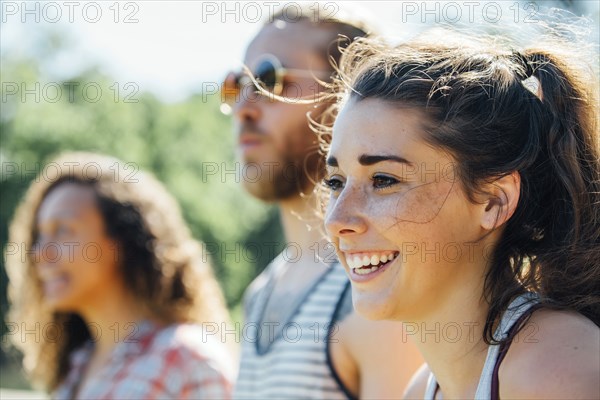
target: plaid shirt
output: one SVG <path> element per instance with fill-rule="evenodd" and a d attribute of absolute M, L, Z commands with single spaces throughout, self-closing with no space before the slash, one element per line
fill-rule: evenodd
<path fill-rule="evenodd" d="M 147 321 L 136 324 L 137 332 L 130 338 L 118 343 L 114 349 L 109 360 L 95 376 L 90 376 L 83 387 L 76 389 L 93 352 L 93 342 L 89 342 L 71 355 L 71 368 L 66 378 L 51 396 L 55 399 L 73 399 L 77 390 L 77 398 L 90 399 L 225 399 L 231 398 L 232 380 L 222 363 L 227 356 L 223 350 L 219 351 L 220 343 L 209 344 L 200 326 L 189 324 L 176 324 L 161 328 Z"/>

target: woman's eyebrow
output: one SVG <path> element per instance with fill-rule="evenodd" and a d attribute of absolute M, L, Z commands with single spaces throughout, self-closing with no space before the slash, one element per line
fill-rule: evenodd
<path fill-rule="evenodd" d="M 376 164 L 380 162 L 388 161 L 392 161 L 409 165 L 413 163 L 409 161 L 402 157 L 397 156 L 393 155 L 368 155 L 364 154 L 359 157 L 359 163 L 364 166 L 368 166 Z M 333 156 L 329 156 L 326 160 L 326 165 L 333 167 L 338 167 L 339 165 L 337 159 Z"/>
<path fill-rule="evenodd" d="M 368 155 L 364 154 L 359 157 L 359 163 L 364 166 L 368 166 L 376 164 L 380 162 L 387 161 L 392 161 L 412 165 L 412 163 L 404 158 L 399 156 L 391 155 Z"/>

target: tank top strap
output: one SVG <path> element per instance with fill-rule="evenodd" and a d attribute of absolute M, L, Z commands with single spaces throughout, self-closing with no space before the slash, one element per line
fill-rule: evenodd
<path fill-rule="evenodd" d="M 537 303 L 528 308 L 528 310 L 522 314 L 510 329 L 507 340 L 500 345 L 499 353 L 494 368 L 492 375 L 491 392 L 490 394 L 491 400 L 499 400 L 499 368 L 507 353 L 511 345 L 514 338 L 523 324 L 532 313 L 540 307 L 541 303 Z"/>
<path fill-rule="evenodd" d="M 519 326 L 523 319 L 534 310 L 531 308 L 540 303 L 537 293 L 526 293 L 515 298 L 509 305 L 502 317 L 499 325 L 494 333 L 494 339 L 500 341 L 515 333 L 512 330 L 513 326 Z M 497 385 L 493 387 L 494 375 L 498 369 L 499 363 L 504 357 L 500 358 L 502 346 L 498 345 L 489 345 L 487 355 L 474 398 L 478 400 L 492 400 L 498 398 L 497 393 L 498 389 Z M 425 400 L 434 400 L 438 389 L 438 384 L 433 373 L 430 373 L 428 380 L 424 397 Z M 504 353 L 508 350 L 505 348 Z M 492 388 L 495 388 L 495 393 Z"/>
<path fill-rule="evenodd" d="M 500 341 L 508 338 L 511 333 L 511 328 L 517 324 L 522 319 L 524 315 L 528 315 L 531 308 L 540 302 L 537 294 L 531 293 L 526 293 L 514 299 L 510 304 L 504 313 L 498 326 L 494 334 L 494 339 Z M 497 367 L 502 346 L 498 345 L 489 345 L 487 355 L 475 396 L 476 399 L 490 400 L 495 397 L 497 398 L 497 393 L 493 394 L 492 387 L 494 372 Z"/>
<path fill-rule="evenodd" d="M 434 400 L 438 389 L 438 384 L 433 373 L 430 373 L 429 377 L 428 378 L 426 389 L 424 396 L 424 400 Z"/>

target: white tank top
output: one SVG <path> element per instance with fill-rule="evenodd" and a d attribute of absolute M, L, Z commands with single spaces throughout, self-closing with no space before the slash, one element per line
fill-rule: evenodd
<path fill-rule="evenodd" d="M 521 316 L 534 305 L 538 303 L 539 300 L 537 295 L 533 293 L 528 293 L 517 297 L 511 302 L 502 317 L 499 325 L 494 334 L 495 340 L 500 340 L 507 337 L 510 329 Z M 489 345 L 487 355 L 482 371 L 476 392 L 474 398 L 478 400 L 490 400 L 492 397 L 492 383 L 494 371 L 498 358 L 500 350 L 500 345 Z M 428 380 L 424 400 L 434 400 L 438 388 L 438 384 L 432 372 Z"/>

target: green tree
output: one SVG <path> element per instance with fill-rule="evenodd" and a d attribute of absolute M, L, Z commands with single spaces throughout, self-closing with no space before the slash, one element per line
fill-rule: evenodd
<path fill-rule="evenodd" d="M 124 83 L 116 83 L 93 68 L 77 76 L 55 84 L 39 72 L 39 63 L 34 60 L 10 60 L 3 64 L 2 89 L 11 88 L 10 92 L 2 93 L 2 114 L 0 118 L 1 164 L 0 240 L 5 251 L 8 238 L 7 228 L 16 207 L 30 183 L 48 161 L 63 151 L 79 150 L 94 151 L 112 155 L 131 163 L 132 173 L 137 168 L 148 170 L 160 179 L 180 203 L 186 220 L 196 238 L 205 242 L 230 308 L 237 307 L 246 286 L 284 245 L 276 211 L 247 195 L 239 183 L 244 173 L 234 161 L 232 128 L 229 119 L 219 112 L 220 96 L 199 94 L 177 104 L 166 104 L 148 93 L 134 93 L 136 84 L 126 87 Z M 0 265 L 1 282 L 2 316 L 7 312 L 6 281 L 3 258 Z M 39 87 L 39 99 L 30 93 L 22 100 L 21 91 L 23 87 L 29 90 Z M 97 97 L 93 87 L 101 87 L 102 94 Z M 63 92 L 59 100 L 54 101 L 58 88 Z M 86 96 L 82 90 L 86 85 L 90 88 Z M 18 93 L 14 94 L 14 84 L 19 85 Z M 118 86 L 120 97 L 114 97 Z"/>

